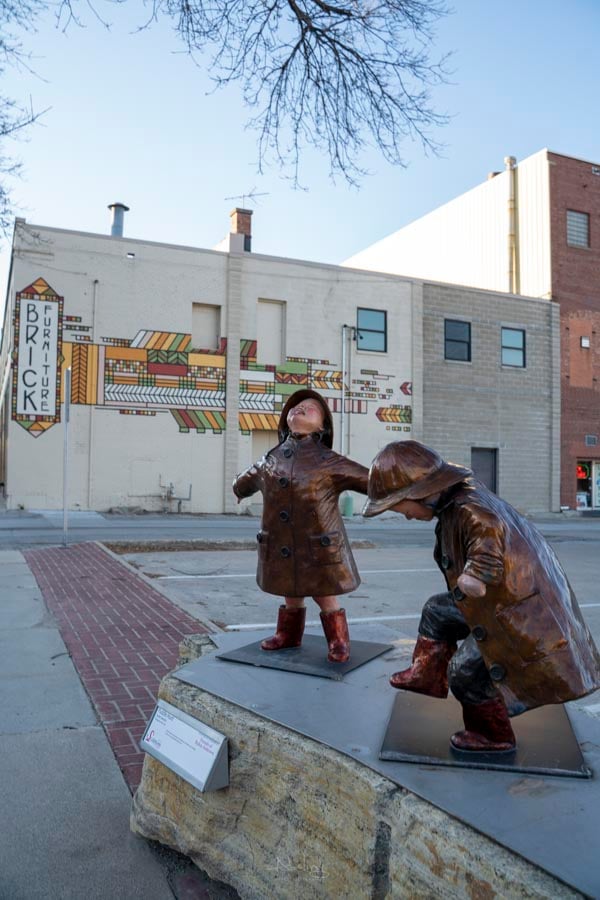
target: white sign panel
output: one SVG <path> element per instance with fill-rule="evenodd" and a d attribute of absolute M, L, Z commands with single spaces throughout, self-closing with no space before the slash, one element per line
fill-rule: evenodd
<path fill-rule="evenodd" d="M 218 789 L 229 785 L 228 767 L 227 738 L 191 716 L 164 701 L 159 700 L 140 743 L 141 749 L 158 759 L 201 791 Z"/>
<path fill-rule="evenodd" d="M 33 415 L 51 418 L 56 416 L 56 392 L 59 312 L 59 304 L 38 299 L 22 298 L 20 306 L 16 411 L 18 415 Z"/>

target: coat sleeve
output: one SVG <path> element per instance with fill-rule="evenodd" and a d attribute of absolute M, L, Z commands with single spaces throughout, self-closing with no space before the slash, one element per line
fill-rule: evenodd
<path fill-rule="evenodd" d="M 238 499 L 242 499 L 251 496 L 261 488 L 261 463 L 259 461 L 235 477 L 232 486 L 233 492 Z"/>
<path fill-rule="evenodd" d="M 354 461 L 342 456 L 338 456 L 334 474 L 334 483 L 338 493 L 348 490 L 354 491 L 363 494 L 367 494 L 367 487 L 369 470 L 364 466 Z"/>
<path fill-rule="evenodd" d="M 466 559 L 463 572 L 472 576 L 489 585 L 496 585 L 502 581 L 504 574 L 504 557 L 505 553 L 504 526 L 500 518 L 489 511 L 475 506 L 463 506 L 460 511 L 459 520 L 459 526 L 462 530 Z"/>

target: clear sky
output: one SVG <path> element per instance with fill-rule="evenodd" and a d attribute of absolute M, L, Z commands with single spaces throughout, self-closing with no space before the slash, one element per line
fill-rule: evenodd
<path fill-rule="evenodd" d="M 248 116 L 235 85 L 213 94 L 208 76 L 189 59 L 166 20 L 135 34 L 135 28 L 149 13 L 137 0 L 102 8 L 114 25 L 108 32 L 87 12 L 87 28 L 71 27 L 66 35 L 56 28 L 51 14 L 38 24 L 38 33 L 23 39 L 33 54 L 37 78 L 23 72 L 7 72 L 1 92 L 39 110 L 51 107 L 24 140 L 5 148 L 24 163 L 23 177 L 13 185 L 17 214 L 36 224 L 103 233 L 110 230 L 109 202 L 122 201 L 132 208 L 125 220 L 126 237 L 212 248 L 229 230 L 229 210 L 245 201 L 226 199 L 255 190 L 266 195 L 244 203 L 254 208 L 253 251 L 336 263 L 486 179 L 487 172 L 502 169 L 506 154 L 522 159 L 543 148 L 600 163 L 600 0 L 502 0 L 453 0 L 453 13 L 438 24 L 436 42 L 438 54 L 454 51 L 452 83 L 435 89 L 435 107 L 453 118 L 433 135 L 447 145 L 441 157 L 425 156 L 419 144 L 406 143 L 407 168 L 391 167 L 373 152 L 366 161 L 373 174 L 363 180 L 360 191 L 329 179 L 327 161 L 314 150 L 305 154 L 301 176 L 309 190 L 295 190 L 276 167 L 257 175 L 255 135 L 243 127 Z M 0 259 L 0 298 L 4 297 L 9 250 L 4 243 Z"/>

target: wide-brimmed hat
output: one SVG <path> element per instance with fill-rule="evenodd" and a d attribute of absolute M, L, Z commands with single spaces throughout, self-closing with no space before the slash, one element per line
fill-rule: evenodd
<path fill-rule="evenodd" d="M 300 389 L 291 395 L 288 399 L 281 413 L 278 425 L 278 433 L 280 441 L 284 441 L 290 432 L 287 422 L 288 414 L 292 408 L 305 400 L 310 399 L 316 400 L 322 407 L 324 415 L 324 425 L 322 437 L 322 442 L 331 449 L 333 445 L 333 420 L 331 412 L 325 399 L 317 392 L 311 389 Z"/>
<path fill-rule="evenodd" d="M 368 500 L 363 510 L 363 516 L 368 517 L 374 516 L 392 507 L 403 500 L 421 500 L 441 492 L 458 483 L 473 474 L 471 469 L 446 461 L 434 450 L 416 441 L 409 440 L 390 443 L 380 451 L 374 459 L 370 468 L 368 484 Z"/>

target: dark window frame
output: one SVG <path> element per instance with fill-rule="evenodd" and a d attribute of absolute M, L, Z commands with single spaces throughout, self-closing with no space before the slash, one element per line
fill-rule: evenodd
<path fill-rule="evenodd" d="M 501 366 L 509 368 L 521 368 L 525 369 L 527 365 L 526 342 L 526 329 L 509 326 L 501 326 Z M 522 334 L 523 339 L 521 348 L 507 345 L 504 342 L 504 331 L 518 332 Z M 504 357 L 504 350 L 518 351 L 522 352 L 522 364 L 517 364 L 505 362 Z"/>
<path fill-rule="evenodd" d="M 590 230 L 591 224 L 591 218 L 589 213 L 581 210 L 567 209 L 566 212 L 566 240 L 567 246 L 582 249 L 590 249 L 591 245 L 591 234 Z M 573 214 L 576 216 L 585 217 L 586 223 L 586 236 L 587 242 L 585 243 L 575 240 L 569 240 L 569 214 Z M 571 227 L 576 228 L 574 221 Z"/>
<path fill-rule="evenodd" d="M 467 320 L 463 320 L 444 318 L 444 358 L 446 361 L 472 363 L 472 335 L 471 322 Z M 462 340 L 448 337 L 447 330 L 447 324 L 458 324 L 467 326 L 468 330 L 468 339 Z M 467 359 L 458 358 L 454 356 L 448 355 L 449 344 L 462 344 L 467 346 Z"/>
<path fill-rule="evenodd" d="M 387 353 L 388 349 L 387 316 L 387 310 L 383 310 L 374 308 L 357 307 L 356 330 L 357 351 L 364 352 Z M 383 315 L 383 329 L 377 329 L 360 327 L 359 321 L 361 312 L 374 312 Z M 384 349 L 364 347 L 360 347 L 359 342 L 359 336 L 361 333 L 383 335 L 384 341 Z"/>

